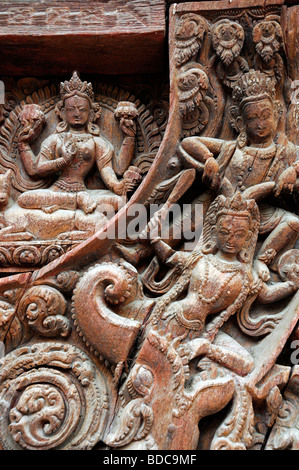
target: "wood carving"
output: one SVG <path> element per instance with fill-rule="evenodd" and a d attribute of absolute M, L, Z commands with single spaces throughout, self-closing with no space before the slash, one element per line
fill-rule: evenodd
<path fill-rule="evenodd" d="M 282 5 L 281 1 L 249 3 L 223 0 L 219 2 L 180 2 L 168 7 L 170 84 L 169 103 L 155 82 L 143 77 L 113 77 L 104 85 L 97 75 L 85 80 L 86 69 L 55 80 L 25 79 L 12 83 L 1 111 L 0 162 L 0 340 L 5 352 L 0 360 L 0 444 L 4 450 L 127 450 L 164 451 L 298 449 L 298 413 L 299 227 L 298 202 L 299 176 L 299 134 L 296 95 L 298 76 L 298 6 Z M 74 18 L 67 2 L 60 8 L 47 1 L 46 10 L 38 9 L 38 28 L 45 20 L 50 27 L 80 28 L 98 25 L 100 5 L 90 6 Z M 36 8 L 24 2 L 21 18 L 19 6 L 14 17 L 10 8 L 0 22 L 6 28 L 19 18 L 27 29 L 37 21 Z M 123 8 L 141 19 L 141 5 L 135 1 Z M 107 9 L 121 2 L 102 5 L 104 30 Z M 145 8 L 143 22 L 151 21 Z"/>

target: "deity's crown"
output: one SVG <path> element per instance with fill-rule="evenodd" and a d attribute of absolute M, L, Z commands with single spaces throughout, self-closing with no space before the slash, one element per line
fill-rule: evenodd
<path fill-rule="evenodd" d="M 273 102 L 275 101 L 275 84 L 273 80 L 265 74 L 259 71 L 255 70 L 251 70 L 244 74 L 236 83 L 233 88 L 232 95 L 234 102 L 240 107 L 244 107 L 246 103 L 257 101 L 268 98 Z"/>
<path fill-rule="evenodd" d="M 87 82 L 86 81 L 82 82 L 76 70 L 71 77 L 70 81 L 61 82 L 60 87 L 60 94 L 63 101 L 68 98 L 72 96 L 77 95 L 84 97 L 91 101 L 95 100 L 94 99 L 94 94 L 92 84 Z"/>
<path fill-rule="evenodd" d="M 248 199 L 245 197 L 238 191 L 231 197 L 219 196 L 218 208 L 216 216 L 216 219 L 219 219 L 221 216 L 228 215 L 235 217 L 250 218 L 253 214 L 257 208 L 256 203 L 254 199 Z"/>

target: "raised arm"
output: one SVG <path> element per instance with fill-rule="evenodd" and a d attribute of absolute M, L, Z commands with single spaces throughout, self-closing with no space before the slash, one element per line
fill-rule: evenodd
<path fill-rule="evenodd" d="M 38 156 L 35 155 L 31 148 L 32 143 L 37 139 L 40 134 L 45 123 L 45 117 L 43 111 L 37 104 L 24 105 L 19 117 L 22 127 L 19 135 L 18 146 L 21 160 L 28 175 L 33 176 L 46 177 L 58 172 L 67 165 L 74 155 L 74 149 L 71 144 L 66 147 L 63 157 L 59 158 L 56 158 L 56 139 L 55 135 L 48 137 L 44 142 Z"/>
<path fill-rule="evenodd" d="M 124 136 L 121 148 L 118 154 L 115 159 L 114 166 L 115 171 L 118 176 L 122 176 L 129 167 L 131 163 L 134 156 L 135 149 L 136 133 L 136 120 L 138 116 L 138 111 L 135 104 L 131 102 L 119 102 L 117 108 L 115 112 L 115 117 L 119 123 L 120 128 Z"/>

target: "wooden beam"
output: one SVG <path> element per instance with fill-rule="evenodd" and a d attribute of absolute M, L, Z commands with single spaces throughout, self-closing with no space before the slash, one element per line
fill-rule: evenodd
<path fill-rule="evenodd" d="M 165 0 L 132 0 L 125 2 L 121 0 L 95 0 L 67 1 L 46 0 L 42 2 L 37 0 L 25 1 L 15 0 L 14 2 L 2 0 L 0 4 L 0 49 L 1 63 L 0 74 L 5 75 L 34 75 L 38 76 L 70 73 L 76 69 L 86 73 L 115 74 L 161 72 L 164 63 L 165 27 Z"/>

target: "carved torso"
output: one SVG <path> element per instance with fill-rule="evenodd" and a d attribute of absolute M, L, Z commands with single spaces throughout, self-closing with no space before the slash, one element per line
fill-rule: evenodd
<path fill-rule="evenodd" d="M 249 187 L 263 182 L 268 174 L 276 154 L 277 149 L 275 144 L 272 144 L 271 146 L 265 149 L 250 147 L 246 147 L 242 149 L 236 148 L 236 149 L 224 174 L 236 189 Z"/>
<path fill-rule="evenodd" d="M 67 146 L 72 146 L 76 149 L 74 158 L 71 163 L 60 172 L 58 179 L 53 186 L 58 190 L 69 191 L 81 191 L 86 189 L 85 182 L 85 178 L 93 167 L 96 161 L 96 154 L 99 157 L 97 161 L 99 167 L 104 166 L 112 158 L 112 150 L 109 143 L 98 137 L 87 134 L 64 133 L 52 135 L 43 146 L 40 156 L 40 161 L 41 165 L 43 161 L 56 159 L 64 156 Z"/>
<path fill-rule="evenodd" d="M 203 255 L 196 263 L 193 267 L 188 288 L 188 292 L 185 298 L 170 305 L 163 316 L 168 324 L 169 316 L 174 316 L 176 321 L 173 330 L 171 326 L 167 329 L 173 333 L 178 334 L 177 323 L 185 328 L 185 331 L 192 330 L 202 331 L 204 325 L 209 315 L 215 314 L 225 310 L 231 305 L 233 305 L 245 285 L 247 290 L 248 274 L 244 265 L 238 261 L 229 262 L 223 261 L 212 255 Z"/>

